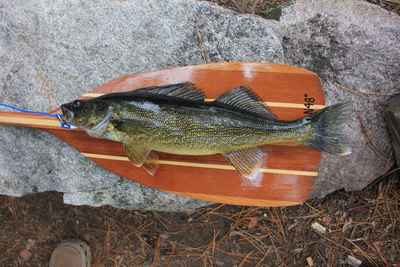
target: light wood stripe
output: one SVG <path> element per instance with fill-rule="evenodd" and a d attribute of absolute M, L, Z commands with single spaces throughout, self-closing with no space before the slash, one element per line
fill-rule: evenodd
<path fill-rule="evenodd" d="M 56 118 L 52 119 L 36 119 L 22 118 L 14 117 L 0 116 L 0 124 L 13 125 L 17 124 L 19 125 L 23 125 L 27 124 L 34 125 L 40 127 L 40 126 L 44 127 L 49 126 L 56 127 L 60 127 L 60 123 Z"/>
<path fill-rule="evenodd" d="M 271 107 L 293 108 L 298 108 L 303 109 L 307 108 L 303 105 L 305 104 L 288 103 L 274 102 L 264 102 L 264 105 Z M 86 94 L 84 94 L 83 97 L 87 98 L 91 98 L 98 97 L 103 95 L 105 94 L 88 93 Z M 313 104 L 312 109 L 318 109 L 316 110 L 322 109 L 326 107 L 325 105 L 314 105 Z M 205 101 L 207 102 L 211 102 L 215 100 L 216 99 L 210 99 L 206 98 Z"/>
<path fill-rule="evenodd" d="M 188 162 L 170 161 L 164 160 L 159 160 L 159 164 L 177 166 L 193 167 L 202 168 L 216 169 L 231 170 L 237 170 L 232 166 L 228 165 L 212 164 Z M 288 170 L 272 169 L 260 168 L 260 172 L 266 173 L 283 174 L 298 175 L 307 176 L 311 176 L 315 177 L 318 176 L 318 172 L 299 171 L 293 170 Z M 85 156 L 89 158 L 106 159 L 110 160 L 129 161 L 127 157 L 116 156 L 110 155 L 94 154 L 90 153 L 81 153 Z"/>
<path fill-rule="evenodd" d="M 275 207 L 292 206 L 302 204 L 302 202 L 297 202 L 283 201 L 275 200 L 255 199 L 239 197 L 212 195 L 197 193 L 182 192 L 165 190 L 163 191 L 171 193 L 178 195 L 180 195 L 191 198 L 199 199 L 212 202 L 229 204 L 232 205 L 250 206 L 267 207 Z"/>

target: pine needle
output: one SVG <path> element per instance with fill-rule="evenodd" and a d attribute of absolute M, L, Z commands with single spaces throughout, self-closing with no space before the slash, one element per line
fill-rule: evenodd
<path fill-rule="evenodd" d="M 12 83 L 12 81 L 0 94 L 0 101 L 1 101 L 7 92 Z"/>
<path fill-rule="evenodd" d="M 369 97 L 363 94 L 368 94 L 384 96 L 393 96 L 395 95 L 388 94 L 376 93 L 368 92 L 364 92 L 353 89 L 348 88 L 343 86 L 336 83 L 333 83 L 337 86 L 344 89 L 356 94 L 363 97 L 381 104 L 386 106 L 388 105 L 380 101 Z"/>
<path fill-rule="evenodd" d="M 211 63 L 210 59 L 207 52 L 204 44 L 202 39 L 198 28 L 197 23 L 195 24 L 197 32 L 199 39 L 201 49 L 203 57 L 204 63 L 207 64 L 207 62 L 204 54 L 206 54 L 208 61 L 208 63 Z M 204 53 L 203 51 L 204 49 Z"/>
<path fill-rule="evenodd" d="M 60 108 L 59 101 L 58 103 L 57 99 L 54 94 L 52 89 L 51 88 L 51 87 L 46 80 L 42 74 L 38 71 L 37 71 L 43 83 L 45 89 L 49 104 L 51 111 L 53 110 L 50 99 L 47 89 L 48 87 L 48 89 L 51 93 L 59 108 Z"/>

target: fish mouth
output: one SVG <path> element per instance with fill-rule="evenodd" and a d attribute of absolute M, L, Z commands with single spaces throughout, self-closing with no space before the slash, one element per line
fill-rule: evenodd
<path fill-rule="evenodd" d="M 60 108 L 63 114 L 64 118 L 65 121 L 69 123 L 70 122 L 71 122 L 74 116 L 74 113 L 66 107 L 64 106 L 66 105 L 61 105 L 61 107 Z"/>

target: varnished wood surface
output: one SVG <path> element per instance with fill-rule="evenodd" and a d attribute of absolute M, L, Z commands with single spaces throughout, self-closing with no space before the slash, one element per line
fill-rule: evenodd
<path fill-rule="evenodd" d="M 127 159 L 120 143 L 102 139 L 94 139 L 81 130 L 63 130 L 56 119 L 37 115 L 8 112 L 0 112 L 0 124 L 15 125 L 37 128 L 48 131 L 70 144 L 93 161 L 118 175 L 151 187 L 181 195 L 222 203 L 257 206 L 284 206 L 300 204 L 307 199 L 311 191 L 315 178 L 318 174 L 321 152 L 316 150 L 300 146 L 275 145 L 262 147 L 268 152 L 268 157 L 261 170 L 262 177 L 251 181 L 241 176 L 222 155 L 196 156 L 175 155 L 156 152 L 160 159 L 160 165 L 155 175 L 151 176 L 141 168 L 134 167 Z M 298 68 L 283 65 L 259 63 L 217 63 L 213 64 L 184 67 L 131 75 L 114 80 L 99 87 L 80 98 L 85 98 L 113 92 L 125 92 L 148 86 L 162 85 L 189 81 L 194 83 L 205 92 L 207 99 L 213 99 L 232 88 L 245 84 L 249 86 L 267 103 L 273 114 L 281 120 L 292 120 L 304 117 L 305 98 L 313 98 L 314 110 L 323 108 L 325 103 L 323 91 L 319 79 L 314 73 Z M 51 113 L 61 113 L 58 109 Z"/>

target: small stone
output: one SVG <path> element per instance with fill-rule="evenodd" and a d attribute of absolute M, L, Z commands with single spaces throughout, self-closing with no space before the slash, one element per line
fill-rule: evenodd
<path fill-rule="evenodd" d="M 311 228 L 315 231 L 321 234 L 325 234 L 326 232 L 326 228 L 322 226 L 322 225 L 317 222 L 315 222 L 311 224 Z"/>
<path fill-rule="evenodd" d="M 361 261 L 356 258 L 352 256 L 348 255 L 346 259 L 346 263 L 353 267 L 359 267 L 362 263 L 362 261 Z"/>

